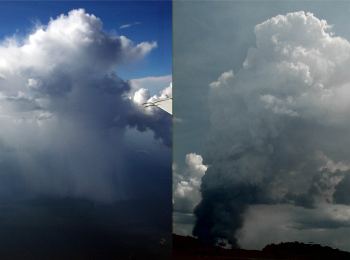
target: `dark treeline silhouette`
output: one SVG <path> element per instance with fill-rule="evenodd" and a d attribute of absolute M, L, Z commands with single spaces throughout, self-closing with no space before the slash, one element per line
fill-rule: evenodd
<path fill-rule="evenodd" d="M 287 242 L 276 244 L 267 245 L 266 247 L 261 250 L 228 249 L 201 243 L 198 239 L 191 237 L 186 237 L 173 234 L 173 259 L 176 260 L 204 259 L 209 260 L 229 259 L 236 260 L 240 259 L 241 260 L 255 259 L 274 260 L 284 259 L 293 260 L 305 260 L 328 259 L 334 259 L 341 260 L 350 259 L 350 253 L 326 246 L 322 246 L 318 244 L 295 242 Z"/>

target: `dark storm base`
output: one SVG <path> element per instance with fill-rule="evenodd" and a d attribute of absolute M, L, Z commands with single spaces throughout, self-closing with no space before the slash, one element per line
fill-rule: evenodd
<path fill-rule="evenodd" d="M 149 201 L 128 201 L 109 204 L 93 203 L 85 200 L 65 199 L 46 199 L 0 203 L 0 259 L 54 259 L 145 259 L 161 259 L 168 258 L 170 250 L 170 225 L 163 219 L 170 219 L 160 212 L 161 207 L 154 205 Z"/>

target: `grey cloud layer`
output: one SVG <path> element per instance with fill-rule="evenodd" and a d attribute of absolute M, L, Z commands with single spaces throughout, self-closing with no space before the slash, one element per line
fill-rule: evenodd
<path fill-rule="evenodd" d="M 49 24 L 35 29 L 32 33 L 22 40 L 11 38 L 4 40 L 0 46 L 0 125 L 0 152 L 1 156 L 0 167 L 0 193 L 2 197 L 25 194 L 42 194 L 72 196 L 108 201 L 127 196 L 127 192 L 123 188 L 123 182 L 127 175 L 125 171 L 130 160 L 122 151 L 129 145 L 124 135 L 128 128 L 135 127 L 140 131 L 150 130 L 168 145 L 170 144 L 170 118 L 162 112 L 156 112 L 150 115 L 144 113 L 126 96 L 130 89 L 129 84 L 118 77 L 115 72 L 116 68 L 126 62 L 142 58 L 157 46 L 157 42 L 144 42 L 136 44 L 124 36 L 109 35 L 103 31 L 101 19 L 80 9 L 50 20 Z"/>
<path fill-rule="evenodd" d="M 345 191 L 348 183 L 349 159 L 350 122 L 348 116 L 350 109 L 350 79 L 346 69 L 350 63 L 350 44 L 346 39 L 333 35 L 326 21 L 318 19 L 312 13 L 296 12 L 271 18 L 255 27 L 256 47 L 250 49 L 241 69 L 236 74 L 231 71 L 225 73 L 215 82 L 211 83 L 211 129 L 207 152 L 204 156 L 205 162 L 209 167 L 201 182 L 202 200 L 195 211 L 197 218 L 194 234 L 204 239 L 214 241 L 220 238 L 227 238 L 232 244 L 237 245 L 237 232 L 242 226 L 245 211 L 250 205 L 283 203 L 309 208 L 319 208 L 325 204 L 347 203 Z"/>

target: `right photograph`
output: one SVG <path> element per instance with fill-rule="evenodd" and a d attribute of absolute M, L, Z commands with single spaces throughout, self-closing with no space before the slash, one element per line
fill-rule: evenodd
<path fill-rule="evenodd" d="M 349 22 L 350 2 L 346 1 L 173 1 L 173 122 L 173 247 L 175 259 L 350 259 L 350 51 L 350 35 Z"/>

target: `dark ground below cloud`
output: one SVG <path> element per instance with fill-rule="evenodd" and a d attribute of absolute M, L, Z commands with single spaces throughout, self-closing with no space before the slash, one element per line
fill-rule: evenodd
<path fill-rule="evenodd" d="M 173 235 L 173 260 L 195 260 L 199 259 L 214 260 L 255 260 L 299 260 L 334 259 L 341 260 L 350 259 L 350 252 L 346 252 L 328 247 L 315 244 L 306 244 L 298 242 L 290 242 L 268 245 L 262 250 L 226 249 L 202 244 L 199 240 L 191 237 L 186 237 L 177 235 Z"/>
<path fill-rule="evenodd" d="M 171 207 L 166 202 L 137 200 L 119 202 L 111 204 L 94 203 L 86 200 L 45 198 L 26 201 L 0 202 L 0 259 L 103 259 L 166 259 L 169 255 L 171 244 Z"/>

